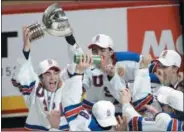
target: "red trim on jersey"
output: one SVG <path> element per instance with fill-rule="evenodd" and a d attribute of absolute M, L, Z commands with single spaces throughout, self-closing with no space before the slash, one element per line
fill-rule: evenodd
<path fill-rule="evenodd" d="M 86 105 L 88 104 L 83 104 L 83 107 L 87 110 L 92 110 L 92 106 Z"/>
<path fill-rule="evenodd" d="M 145 99 L 136 106 L 135 107 L 136 110 L 139 111 L 143 108 L 144 108 L 144 106 L 150 102 L 153 98 L 153 97 L 154 96 L 150 95 L 145 98 L 147 99 Z"/>
<path fill-rule="evenodd" d="M 66 112 L 65 114 L 66 118 L 68 118 L 79 113 L 80 111 L 84 109 L 82 106 L 80 106 L 76 108 Z"/>
<path fill-rule="evenodd" d="M 178 129 L 178 120 L 174 119 L 173 120 L 171 131 L 177 131 Z"/>
<path fill-rule="evenodd" d="M 133 125 L 133 130 L 136 131 L 138 131 L 138 118 L 140 117 L 134 117 L 132 123 L 133 123 L 132 127 Z"/>

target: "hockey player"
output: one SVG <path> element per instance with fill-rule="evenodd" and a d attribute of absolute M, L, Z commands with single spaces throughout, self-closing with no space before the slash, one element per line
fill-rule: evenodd
<path fill-rule="evenodd" d="M 62 107 L 61 97 L 62 95 L 62 90 L 65 84 L 61 81 L 60 76 L 61 69 L 57 62 L 55 60 L 49 59 L 42 61 L 38 64 L 38 68 L 35 74 L 35 72 L 31 63 L 31 58 L 29 54 L 31 48 L 31 44 L 29 40 L 30 33 L 28 28 L 24 27 L 23 28 L 23 40 L 24 38 L 23 52 L 24 54 L 26 59 L 22 63 L 15 73 L 12 79 L 12 82 L 14 86 L 18 87 L 23 96 L 24 96 L 25 102 L 29 110 L 29 113 L 26 121 L 25 128 L 31 130 L 49 130 L 53 128 L 59 129 L 62 130 L 68 130 L 69 128 L 66 118 L 63 116 Z"/>
<path fill-rule="evenodd" d="M 127 118 L 127 123 L 128 121 L 127 127 L 129 131 L 158 131 L 160 130 L 156 125 L 155 121 L 151 118 L 144 117 L 138 113 L 130 103 L 131 99 L 131 93 L 129 89 L 122 89 L 120 92 L 120 101 L 122 105 L 122 112 L 123 116 L 126 116 Z"/>
<path fill-rule="evenodd" d="M 164 113 L 158 113 L 155 118 L 156 126 L 158 127 L 163 131 L 184 131 L 184 121 L 178 120 L 175 118 L 171 118 L 168 114 Z"/>
<path fill-rule="evenodd" d="M 162 86 L 157 92 L 157 100 L 165 106 L 161 108 L 163 108 L 163 112 L 169 113 L 167 115 L 163 114 L 159 114 L 160 111 L 151 106 L 146 106 L 147 109 L 151 112 L 152 112 L 155 117 L 155 121 L 153 118 L 149 118 L 141 116 L 138 112 L 137 113 L 131 104 L 130 105 L 131 97 L 130 90 L 126 89 L 121 90 L 120 95 L 120 100 L 123 105 L 123 115 L 126 116 L 127 116 L 129 130 L 140 131 L 159 130 L 163 131 L 170 130 L 181 131 L 182 129 L 183 114 L 183 93 L 181 92 L 168 87 Z M 172 117 L 173 119 L 170 118 Z M 169 104 L 169 108 L 168 106 Z M 170 117 L 169 115 L 170 113 Z"/>
<path fill-rule="evenodd" d="M 181 91 L 175 90 L 170 87 L 169 87 L 164 86 L 160 87 L 156 94 L 157 95 L 156 98 L 161 105 L 162 107 L 162 111 L 166 112 L 167 113 L 173 118 L 175 118 L 179 120 L 184 121 L 184 113 L 183 102 L 184 104 L 183 98 L 184 94 Z"/>
<path fill-rule="evenodd" d="M 153 118 L 144 117 L 139 114 L 134 108 L 130 102 L 131 100 L 131 95 L 129 89 L 122 89 L 120 93 L 120 101 L 122 105 L 122 111 L 123 115 L 127 117 L 128 125 L 127 123 L 128 129 L 128 130 L 133 131 L 167 131 L 181 131 L 183 126 L 183 122 L 180 120 L 175 119 L 170 117 L 169 114 L 163 113 L 161 113 L 153 107 L 151 107 L 147 105 L 146 108 L 156 116 Z M 180 108 L 179 104 L 181 104 L 181 98 L 174 99 L 174 100 L 179 102 L 178 105 L 174 105 L 178 107 L 177 108 L 181 109 L 182 105 Z M 172 100 L 172 98 L 169 99 Z"/>
<path fill-rule="evenodd" d="M 158 127 L 163 131 L 183 131 L 184 129 L 184 116 L 183 99 L 183 94 L 181 91 L 175 90 L 169 87 L 163 86 L 157 91 L 157 100 L 161 103 L 163 111 L 164 112 L 161 112 L 157 111 L 154 107 L 150 108 L 153 109 L 151 110 L 155 115 L 155 120 L 157 127 Z M 153 110 L 154 108 L 156 110 Z"/>
<path fill-rule="evenodd" d="M 153 68 L 153 72 L 160 69 L 162 70 L 164 75 L 163 74 L 164 85 L 172 87 L 175 89 L 177 88 L 178 83 L 182 80 L 183 80 L 180 74 L 182 73 L 179 74 L 179 69 L 181 65 L 181 57 L 176 51 L 172 50 L 164 50 L 160 55 L 158 59 L 156 59 L 154 63 L 155 63 L 155 67 Z"/>
<path fill-rule="evenodd" d="M 130 90 L 132 94 L 132 102 L 135 108 L 138 112 L 143 112 L 143 114 L 145 110 L 144 106 L 147 104 L 151 104 L 153 101 L 153 96 L 151 92 L 151 88 L 150 77 L 148 69 L 148 65 L 150 64 L 151 60 L 151 56 L 147 56 L 147 58 L 144 58 L 143 67 L 140 67 L 143 69 L 140 69 L 136 70 L 134 81 L 134 85 L 131 87 L 129 87 Z M 112 66 L 105 69 L 105 71 L 106 75 L 111 77 L 110 82 L 109 80 L 110 85 L 109 90 L 112 95 L 119 101 L 120 97 L 119 96 L 119 92 L 122 87 L 126 88 L 126 86 L 122 83 L 121 82 L 121 78 L 115 71 L 115 70 L 114 66 Z"/>
<path fill-rule="evenodd" d="M 89 56 L 81 56 L 79 65 L 77 65 L 78 69 L 72 76 L 71 78 L 67 80 L 65 86 L 63 90 L 63 94 L 69 95 L 66 97 L 68 98 L 64 97 L 62 99 L 64 110 L 64 112 L 68 122 L 69 122 L 70 130 L 73 131 L 97 131 L 110 130 L 113 126 L 117 125 L 117 122 L 115 116 L 115 108 L 113 104 L 111 102 L 107 101 L 99 101 L 92 106 L 92 113 L 85 109 L 82 104 L 80 100 L 82 95 L 82 77 L 85 69 L 91 65 L 90 62 L 92 59 L 89 58 Z"/>
<path fill-rule="evenodd" d="M 91 68 L 85 71 L 83 81 L 83 87 L 85 88 L 87 95 L 87 100 L 88 100 L 92 102 L 96 102 L 100 100 L 108 100 L 112 102 L 116 105 L 116 113 L 120 112 L 121 114 L 121 106 L 118 102 L 111 94 L 109 91 L 109 87 L 111 87 L 111 79 L 113 80 L 114 73 L 112 74 L 106 73 L 107 69 L 112 67 L 117 72 L 121 79 L 122 86 L 126 87 L 128 83 L 129 87 L 133 87 L 133 85 L 132 85 L 134 81 L 136 71 L 140 68 L 147 57 L 139 55 L 135 53 L 129 52 L 114 52 L 113 49 L 113 44 L 112 39 L 108 36 L 103 34 L 99 34 L 94 37 L 93 36 L 92 42 L 89 46 L 89 49 L 91 49 L 93 55 L 99 55 L 101 56 L 103 60 L 101 64 Z M 73 38 L 72 40 L 72 36 L 68 36 L 67 42 L 71 45 L 75 43 L 75 39 Z M 153 98 L 147 94 L 146 97 L 144 92 L 141 96 L 140 92 L 141 98 L 142 96 L 144 97 L 142 101 L 147 98 L 150 102 Z M 123 72 L 121 66 L 122 67 L 127 70 L 125 72 L 122 76 Z"/>
<path fill-rule="evenodd" d="M 97 55 L 101 56 L 102 60 L 103 60 L 101 64 L 94 67 L 92 67 L 86 71 L 85 72 L 83 80 L 83 87 L 85 88 L 86 92 L 87 100 L 94 102 L 101 100 L 107 100 L 112 102 L 116 107 L 116 114 L 121 113 L 121 106 L 117 100 L 113 97 L 109 91 L 109 87 L 110 87 L 109 81 L 111 77 L 106 75 L 105 70 L 107 67 L 112 66 L 112 65 L 116 67 L 116 71 L 120 73 L 121 71 L 120 66 L 123 65 L 127 70 L 127 74 L 121 78 L 121 80 L 125 87 L 126 87 L 127 82 L 132 81 L 134 77 L 134 69 L 136 69 L 136 67 L 139 67 L 139 62 L 141 57 L 138 54 L 130 52 L 114 52 L 113 47 L 113 43 L 112 39 L 108 36 L 103 34 L 97 34 L 97 35 L 93 37 L 91 44 L 88 47 L 92 52 L 93 55 Z M 122 64 L 118 62 L 123 61 Z"/>

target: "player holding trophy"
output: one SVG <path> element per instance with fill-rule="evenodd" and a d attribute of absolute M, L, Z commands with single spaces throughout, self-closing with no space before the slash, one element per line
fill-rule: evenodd
<path fill-rule="evenodd" d="M 57 4 L 53 4 L 46 9 L 43 15 L 43 19 L 42 20 L 43 24 L 36 23 L 31 25 L 27 27 L 23 27 L 23 53 L 25 57 L 24 61 L 17 67 L 15 72 L 12 78 L 12 82 L 14 86 L 18 88 L 24 97 L 25 102 L 29 110 L 29 113 L 25 124 L 25 128 L 31 130 L 53 130 L 57 129 L 62 130 L 69 130 L 69 127 L 65 117 L 62 111 L 63 111 L 61 98 L 62 94 L 62 90 L 64 86 L 63 80 L 61 80 L 61 69 L 59 65 L 55 60 L 51 59 L 47 59 L 42 61 L 38 64 L 38 68 L 34 71 L 31 61 L 30 51 L 31 49 L 31 42 L 42 37 L 47 33 L 56 36 L 71 36 L 72 32 L 68 19 L 65 14 L 63 10 Z M 67 73 L 62 73 L 63 76 L 67 75 Z"/>

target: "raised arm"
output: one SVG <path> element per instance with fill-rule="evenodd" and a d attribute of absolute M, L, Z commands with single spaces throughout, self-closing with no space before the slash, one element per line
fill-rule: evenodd
<path fill-rule="evenodd" d="M 74 36 L 73 35 L 73 34 L 70 35 L 65 37 L 65 39 L 68 44 L 68 55 L 71 61 L 73 62 L 74 58 L 73 60 L 75 54 L 83 54 L 84 53 L 80 46 L 78 45 Z"/>
<path fill-rule="evenodd" d="M 23 58 L 21 63 L 20 61 L 18 66 L 17 66 L 12 78 L 12 83 L 15 87 L 19 88 L 20 91 L 24 97 L 25 100 L 28 107 L 32 101 L 33 100 L 29 98 L 34 98 L 34 94 L 33 92 L 37 86 L 39 81 L 37 74 L 34 71 L 31 61 L 31 57 L 29 55 L 31 47 L 31 44 L 29 40 L 30 34 L 29 29 L 24 26 L 23 29 L 23 51 L 25 58 L 24 60 Z"/>
<path fill-rule="evenodd" d="M 92 58 L 90 56 L 86 55 L 82 56 L 81 55 L 80 62 L 80 63 L 76 65 L 75 70 L 75 72 L 73 74 L 69 73 L 70 75 L 70 79 L 69 79 L 65 82 L 65 86 L 63 90 L 63 94 L 68 96 L 66 97 L 68 98 L 63 97 L 62 102 L 63 102 L 63 106 L 64 108 L 68 106 L 77 104 L 81 102 L 82 92 L 82 79 L 85 69 L 89 67 L 92 63 Z"/>

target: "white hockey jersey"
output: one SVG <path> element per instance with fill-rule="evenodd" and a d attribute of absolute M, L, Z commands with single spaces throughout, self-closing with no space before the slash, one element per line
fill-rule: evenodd
<path fill-rule="evenodd" d="M 92 68 L 94 69 L 86 70 L 83 79 L 83 86 L 86 90 L 86 100 L 87 100 L 94 103 L 100 100 L 104 100 L 111 101 L 116 107 L 116 112 L 121 112 L 121 106 L 116 100 L 110 93 L 108 89 L 108 87 L 110 87 L 109 81 L 106 74 L 98 68 Z M 117 108 L 118 107 L 120 108 Z"/>
<path fill-rule="evenodd" d="M 128 121 L 128 130 L 131 131 L 159 131 L 162 130 L 158 127 L 157 127 L 156 123 L 153 118 L 142 117 L 139 113 L 137 113 L 131 104 L 124 104 L 122 108 L 122 112 L 123 116 L 126 116 Z"/>
<path fill-rule="evenodd" d="M 81 102 L 80 100 L 82 95 L 82 76 L 78 75 L 74 76 L 65 82 L 65 86 L 63 89 L 63 93 L 69 96 L 66 97 L 68 98 L 64 98 L 63 96 L 62 100 L 65 116 L 67 120 L 69 123 L 70 131 L 101 131 L 103 130 L 98 124 L 92 113 L 89 109 L 91 109 L 93 105 L 93 103 L 91 103 L 85 100 Z"/>
<path fill-rule="evenodd" d="M 136 71 L 135 76 L 134 85 L 131 85 L 134 87 L 131 87 L 132 103 L 135 109 L 140 112 L 145 112 L 146 109 L 143 107 L 147 104 L 153 105 L 155 107 L 159 110 L 161 111 L 161 108 L 157 101 L 158 100 L 154 100 L 154 97 L 151 91 L 151 85 L 150 78 L 149 74 L 148 69 L 140 69 Z M 120 77 L 116 74 L 115 75 L 110 81 L 111 87 L 109 87 L 109 90 L 112 95 L 119 101 L 120 97 L 119 93 L 122 88 L 124 88 L 123 82 L 122 84 L 121 81 Z M 145 113 L 149 116 L 147 117 L 153 117 L 153 114 L 149 113 L 151 112 L 147 112 Z"/>
<path fill-rule="evenodd" d="M 110 101 L 115 105 L 116 109 L 116 113 L 121 113 L 121 106 L 117 100 L 111 94 L 109 90 L 109 87 L 111 87 L 111 85 L 108 79 L 106 74 L 103 71 L 98 68 L 93 67 L 90 69 L 86 70 L 84 75 L 83 82 L 83 86 L 86 90 L 86 99 L 90 101 L 91 102 L 96 102 L 100 100 L 106 100 Z M 125 88 L 127 83 L 130 82 L 132 82 L 134 79 L 136 70 L 139 69 L 139 62 L 141 59 L 140 55 L 130 52 L 115 52 L 115 56 L 116 60 L 115 69 L 117 70 L 118 67 L 124 67 L 126 70 L 125 74 L 121 78 L 122 87 L 124 87 Z"/>
<path fill-rule="evenodd" d="M 46 115 L 46 111 L 48 111 L 48 109 L 55 109 L 57 110 L 62 109 L 61 95 L 63 97 L 62 90 L 64 86 L 64 82 L 62 85 L 57 91 L 52 94 L 40 86 L 39 79 L 32 66 L 31 60 L 29 56 L 29 60 L 25 60 L 16 71 L 12 79 L 12 82 L 14 86 L 19 88 L 21 93 L 24 97 L 25 102 L 29 110 L 29 113 L 26 121 L 25 128 L 31 130 L 49 130 L 51 127 L 47 119 Z M 66 118 L 64 116 L 63 112 L 61 112 L 60 125 L 60 130 L 68 130 L 69 128 Z M 54 102 L 49 105 L 49 94 L 51 94 L 51 100 L 50 102 Z"/>
<path fill-rule="evenodd" d="M 184 131 L 184 121 L 181 121 L 174 118 L 171 118 L 170 115 L 169 115 L 165 113 L 158 113 L 155 118 L 156 126 L 162 130 L 163 131 Z"/>
<path fill-rule="evenodd" d="M 81 100 L 80 101 L 82 94 L 82 76 L 80 75 L 76 75 L 66 81 L 65 86 L 63 89 L 63 93 L 66 95 L 68 95 L 66 99 L 64 96 L 62 99 L 64 111 L 66 118 L 69 123 L 70 129 L 72 131 L 81 131 L 81 130 L 85 131 L 89 131 L 88 126 L 87 127 L 88 120 L 85 120 L 85 119 L 90 117 L 90 113 L 89 115 L 88 111 L 83 111 L 84 109 L 82 105 Z M 79 114 L 80 112 L 85 113 L 84 120 L 80 115 L 82 114 Z"/>
<path fill-rule="evenodd" d="M 136 111 L 141 112 L 145 112 L 146 109 L 143 107 L 147 104 L 152 104 L 153 100 L 153 96 L 151 92 L 151 85 L 149 73 L 148 68 L 144 68 L 146 69 L 139 69 L 136 73 L 136 74 L 133 87 L 132 90 L 132 102 L 134 107 Z"/>

